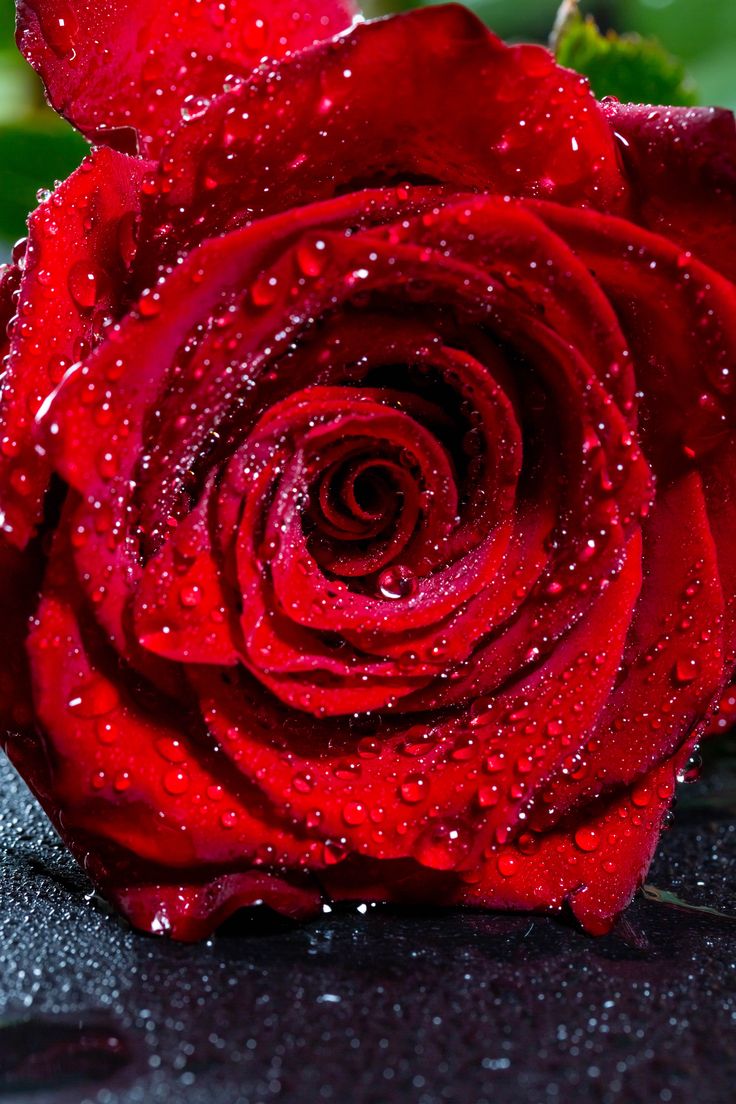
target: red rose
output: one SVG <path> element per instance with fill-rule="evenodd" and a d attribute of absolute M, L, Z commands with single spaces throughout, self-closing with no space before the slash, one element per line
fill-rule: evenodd
<path fill-rule="evenodd" d="M 352 28 L 349 0 L 273 5 L 158 2 L 20 1 L 20 46 L 45 79 L 52 102 L 101 146 L 30 218 L 30 235 L 2 282 L 10 335 L 2 408 L 4 696 L 10 754 L 89 875 L 136 927 L 197 939 L 239 906 L 262 901 L 287 914 L 306 915 L 325 899 L 352 898 L 553 910 L 567 903 L 589 931 L 606 931 L 645 873 L 681 772 L 734 668 L 736 597 L 734 374 L 736 355 L 736 134 L 730 113 L 596 103 L 586 83 L 537 46 L 506 47 L 460 6 L 440 7 Z"/>

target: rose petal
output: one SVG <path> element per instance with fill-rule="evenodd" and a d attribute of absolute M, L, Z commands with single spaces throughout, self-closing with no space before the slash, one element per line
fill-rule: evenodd
<path fill-rule="evenodd" d="M 709 526 L 701 480 L 693 471 L 672 486 L 662 489 L 643 529 L 646 572 L 640 598 L 634 611 L 618 683 L 600 712 L 598 722 L 590 733 L 594 753 L 600 749 L 601 770 L 573 779 L 557 779 L 539 797 L 531 822 L 542 831 L 582 800 L 595 797 L 607 788 L 631 784 L 661 761 L 676 753 L 698 730 L 709 709 L 724 687 L 729 673 L 724 663 L 722 617 L 724 604 L 714 544 Z"/>
<path fill-rule="evenodd" d="M 188 900 L 195 913 L 211 896 L 221 876 L 249 873 L 254 864 L 269 876 L 271 867 L 321 865 L 321 847 L 292 835 L 239 773 L 227 765 L 224 757 L 204 751 L 186 704 L 152 694 L 150 687 L 116 664 L 80 597 L 63 543 L 58 538 L 28 648 L 32 666 L 35 713 L 44 738 L 23 760 L 24 774 L 69 847 L 136 923 L 144 900 L 152 900 L 151 893 L 137 893 L 136 886 L 167 884 L 179 877 L 187 884 L 192 867 L 212 874 L 182 893 L 180 915 L 169 915 L 171 934 L 187 931 Z M 240 892 L 248 878 L 227 879 L 215 895 L 223 905 L 226 898 L 246 903 Z"/>
<path fill-rule="evenodd" d="M 139 209 L 141 182 L 148 167 L 146 163 L 106 149 L 98 149 L 31 215 L 17 320 L 13 325 L 0 412 L 0 506 L 5 511 L 4 530 L 13 543 L 24 545 L 41 516 L 42 499 L 52 470 L 46 450 L 40 444 L 36 422 L 43 415 L 54 392 L 74 364 L 80 361 L 97 341 L 107 319 L 119 317 L 126 305 L 125 289 L 128 270 L 135 248 L 133 232 Z M 108 409 L 96 412 L 98 442 L 112 416 Z"/>
<path fill-rule="evenodd" d="M 212 0 L 184 5 L 176 0 L 153 4 L 145 0 L 18 0 L 18 43 L 22 53 L 43 78 L 51 105 L 91 139 L 135 151 L 136 138 L 141 151 L 154 155 L 182 121 L 182 114 L 196 116 L 210 97 L 220 92 L 228 75 L 245 78 L 263 57 L 276 58 L 348 28 L 357 11 L 351 0 L 305 0 L 297 6 L 290 0 L 227 0 L 227 4 Z"/>
<path fill-rule="evenodd" d="M 714 268 L 732 279 L 736 278 L 736 121 L 732 112 L 708 107 L 699 108 L 663 107 L 605 102 L 601 106 L 613 133 L 631 190 L 634 219 L 693 252 Z"/>
<path fill-rule="evenodd" d="M 136 929 L 156 935 L 168 934 L 183 942 L 196 942 L 208 937 L 226 920 L 240 909 L 265 905 L 281 915 L 297 920 L 308 920 L 319 911 L 323 895 L 307 875 L 289 877 L 256 871 L 247 871 L 242 873 L 227 874 L 204 881 L 164 884 L 140 880 L 130 884 L 110 884 L 107 895 Z"/>
<path fill-rule="evenodd" d="M 177 527 L 170 538 L 147 564 L 135 593 L 134 609 L 135 631 L 142 646 L 170 660 L 231 665 L 237 662 L 238 650 L 229 621 L 232 597 L 225 592 L 220 564 L 215 559 L 209 532 L 208 515 L 212 488 L 209 486 L 199 503 Z"/>
<path fill-rule="evenodd" d="M 449 719 L 440 714 L 433 720 L 411 724 L 386 712 L 365 754 L 350 726 L 294 714 L 272 701 L 246 676 L 223 680 L 214 668 L 190 666 L 188 676 L 200 699 L 202 713 L 217 744 L 272 801 L 287 799 L 293 820 L 317 829 L 324 839 L 339 840 L 346 854 L 353 850 L 385 859 L 414 856 L 423 863 L 423 845 L 436 820 L 457 821 L 469 851 L 479 852 L 491 831 L 501 828 L 504 840 L 514 831 L 520 813 L 541 780 L 562 770 L 566 759 L 578 755 L 615 679 L 624 645 L 624 635 L 642 580 L 638 538 L 633 538 L 623 571 L 598 600 L 594 616 L 573 630 L 545 664 L 501 694 L 488 698 L 487 709 L 478 711 L 473 725 L 468 715 Z M 544 752 L 526 762 L 531 746 Z M 485 769 L 484 764 L 491 754 L 500 761 Z M 516 795 L 507 792 L 522 783 Z M 519 775 L 518 760 L 526 759 Z M 547 728 L 547 721 L 563 719 Z"/>
<path fill-rule="evenodd" d="M 551 55 L 539 46 L 505 46 L 468 10 L 453 4 L 408 13 L 392 19 L 356 25 L 351 32 L 287 60 L 218 98 L 201 118 L 179 131 L 164 154 L 158 176 L 158 190 L 145 213 L 149 236 L 155 238 L 157 228 L 168 227 L 161 243 L 168 259 L 202 240 L 252 219 L 381 183 L 429 180 L 452 186 L 452 190 L 543 197 L 619 211 L 625 207 L 625 184 L 618 166 L 614 140 L 585 79 L 555 64 Z M 538 132 L 544 134 L 544 157 L 540 157 Z"/>

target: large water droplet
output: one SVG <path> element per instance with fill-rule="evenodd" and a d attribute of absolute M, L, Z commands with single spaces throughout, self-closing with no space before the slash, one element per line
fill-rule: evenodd
<path fill-rule="evenodd" d="M 467 829 L 458 822 L 437 821 L 429 826 L 418 839 L 415 848 L 415 857 L 422 865 L 439 870 L 450 870 L 456 868 L 466 856 L 470 843 Z"/>
<path fill-rule="evenodd" d="M 79 29 L 76 15 L 70 5 L 62 0 L 57 0 L 53 5 L 39 4 L 34 6 L 41 28 L 43 37 L 56 55 L 61 58 L 68 57 L 74 53 L 76 37 Z"/>
<path fill-rule="evenodd" d="M 676 663 L 672 672 L 674 681 L 679 685 L 686 685 L 692 683 L 697 678 L 699 671 L 697 660 L 692 657 L 682 657 Z"/>
<path fill-rule="evenodd" d="M 76 716 L 83 718 L 95 718 L 111 712 L 116 709 L 119 703 L 119 696 L 115 687 L 110 683 L 100 678 L 94 678 L 73 689 L 67 703 L 70 712 Z"/>
<path fill-rule="evenodd" d="M 581 827 L 575 832 L 574 841 L 577 847 L 584 852 L 591 852 L 596 850 L 600 844 L 600 838 L 594 829 L 587 827 Z"/>
<path fill-rule="evenodd" d="M 306 237 L 296 246 L 295 255 L 298 268 L 305 277 L 316 278 L 322 274 L 328 261 L 328 249 L 326 241 L 322 238 Z"/>
<path fill-rule="evenodd" d="M 391 600 L 396 600 L 408 598 L 415 592 L 417 585 L 416 577 L 409 567 L 401 565 L 394 565 L 384 570 L 378 577 L 378 590 L 382 597 Z"/>
<path fill-rule="evenodd" d="M 399 790 L 402 800 L 409 804 L 415 804 L 419 802 L 429 794 L 429 782 L 426 775 L 417 772 L 408 775 L 401 785 Z"/>
<path fill-rule="evenodd" d="M 88 310 L 94 307 L 98 297 L 97 277 L 87 261 L 79 261 L 72 266 L 68 275 L 68 286 L 69 292 L 76 304 L 83 309 Z"/>
<path fill-rule="evenodd" d="M 186 122 L 191 121 L 200 117 L 205 113 L 211 102 L 208 97 L 192 95 L 188 95 L 183 102 L 181 109 L 181 117 Z"/>
<path fill-rule="evenodd" d="M 518 860 L 513 854 L 507 853 L 503 853 L 498 856 L 496 864 L 498 872 L 503 878 L 510 878 L 517 872 L 518 866 Z"/>
<path fill-rule="evenodd" d="M 186 792 L 189 786 L 189 778 L 185 771 L 178 768 L 173 768 L 165 773 L 163 777 L 163 785 L 165 790 L 172 796 L 178 796 Z"/>
<path fill-rule="evenodd" d="M 367 819 L 367 811 L 365 807 L 362 803 L 356 801 L 352 801 L 345 804 L 342 811 L 343 818 L 346 824 L 352 827 L 360 826 Z"/>

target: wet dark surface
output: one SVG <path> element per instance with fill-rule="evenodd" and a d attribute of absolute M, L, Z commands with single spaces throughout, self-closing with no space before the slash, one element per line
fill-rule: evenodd
<path fill-rule="evenodd" d="M 736 760 L 726 747 L 701 783 L 686 787 L 649 877 L 649 897 L 639 897 L 613 935 L 596 941 L 556 920 L 537 917 L 352 908 L 296 929 L 269 916 L 246 916 L 208 944 L 190 948 L 136 935 L 105 910 L 61 847 L 8 764 L 0 762 L 0 838 L 2 943 L 0 951 L 0 1100 L 49 1104 L 177 1104 L 315 1104 L 319 1102 L 442 1104 L 553 1104 L 565 1101 L 731 1103 L 736 1077 Z"/>

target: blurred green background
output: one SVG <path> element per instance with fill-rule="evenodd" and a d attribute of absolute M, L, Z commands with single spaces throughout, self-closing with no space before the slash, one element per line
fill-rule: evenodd
<path fill-rule="evenodd" d="M 79 162 L 86 148 L 84 141 L 45 106 L 38 80 L 18 55 L 13 40 L 14 0 L 0 0 L 0 257 L 6 253 L 8 244 L 23 234 L 25 215 L 35 205 L 37 189 L 52 187 L 55 179 L 64 178 Z M 698 102 L 736 108 L 736 0 L 583 0 L 582 11 L 594 15 L 602 29 L 654 35 L 675 55 L 683 60 L 697 90 Z M 500 35 L 508 39 L 546 41 L 555 17 L 559 0 L 469 0 L 468 4 Z M 366 14 L 375 15 L 422 6 L 422 0 L 363 0 Z"/>

